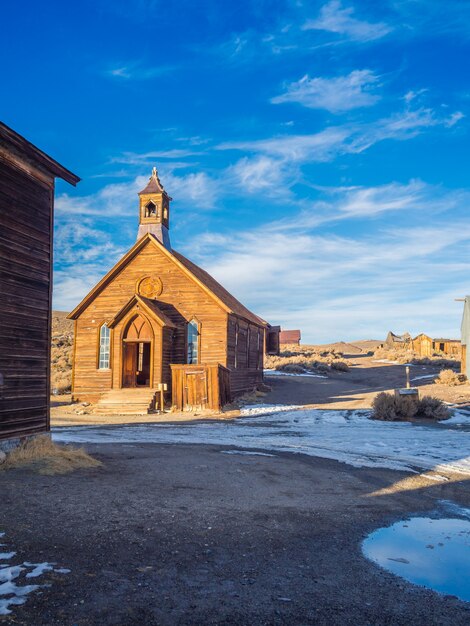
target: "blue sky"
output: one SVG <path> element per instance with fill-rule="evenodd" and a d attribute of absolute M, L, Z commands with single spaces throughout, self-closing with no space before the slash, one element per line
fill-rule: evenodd
<path fill-rule="evenodd" d="M 462 305 L 453 300 L 470 292 L 470 194 L 468 138 L 470 94 L 470 2 L 447 0 L 322 1 L 242 0 L 237 1 L 83 0 L 74 4 L 50 0 L 46 3 L 26 2 L 8 3 L 3 7 L 0 43 L 2 63 L 1 99 L 3 120 L 83 178 L 76 190 L 59 181 L 56 195 L 55 308 L 70 310 L 135 241 L 137 230 L 137 191 L 144 185 L 154 164 L 172 200 L 172 246 L 207 269 L 247 305 L 270 322 L 302 330 L 305 343 L 384 337 L 388 330 L 458 336 Z"/>

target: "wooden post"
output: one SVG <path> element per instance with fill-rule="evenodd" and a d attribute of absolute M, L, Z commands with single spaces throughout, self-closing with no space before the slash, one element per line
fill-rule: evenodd
<path fill-rule="evenodd" d="M 410 389 L 410 370 L 409 366 L 406 366 L 405 371 L 406 369 L 406 388 L 409 389 Z"/>

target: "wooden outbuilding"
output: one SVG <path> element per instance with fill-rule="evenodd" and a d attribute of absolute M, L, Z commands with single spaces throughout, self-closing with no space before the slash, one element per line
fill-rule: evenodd
<path fill-rule="evenodd" d="M 52 288 L 52 250 L 54 183 L 57 177 L 75 186 L 80 179 L 6 125 L 0 122 L 0 372 L 0 440 L 21 437 L 49 430 L 51 300 Z"/>
<path fill-rule="evenodd" d="M 433 343 L 433 339 L 427 335 L 422 333 L 415 337 L 412 341 L 412 350 L 422 357 L 432 356 L 434 350 Z"/>
<path fill-rule="evenodd" d="M 301 337 L 301 330 L 281 330 L 279 340 L 281 345 L 287 345 L 285 344 L 296 345 L 300 345 Z"/>
<path fill-rule="evenodd" d="M 237 395 L 252 390 L 263 382 L 263 360 L 266 347 L 279 332 L 243 305 L 210 275 L 171 247 L 169 233 L 171 199 L 163 187 L 154 168 L 148 184 L 139 194 L 139 226 L 137 242 L 68 316 L 75 321 L 75 339 L 73 365 L 73 399 L 97 403 L 96 412 L 146 413 L 160 404 L 161 391 L 176 409 L 208 408 L 217 409 Z"/>

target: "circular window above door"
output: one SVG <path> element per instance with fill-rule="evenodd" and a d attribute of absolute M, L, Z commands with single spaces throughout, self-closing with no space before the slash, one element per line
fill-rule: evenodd
<path fill-rule="evenodd" d="M 137 293 L 140 295 L 151 299 L 156 298 L 162 293 L 163 289 L 163 285 L 161 279 L 157 277 L 146 276 L 139 281 L 137 287 Z"/>

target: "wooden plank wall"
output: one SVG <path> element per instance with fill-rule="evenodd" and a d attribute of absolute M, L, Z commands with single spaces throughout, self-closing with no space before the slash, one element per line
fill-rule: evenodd
<path fill-rule="evenodd" d="M 264 334 L 264 329 L 235 316 L 229 315 L 227 343 L 227 366 L 230 371 L 231 394 L 235 397 L 253 389 L 258 384 L 262 382 L 263 376 Z"/>
<path fill-rule="evenodd" d="M 3 376 L 3 385 L 0 389 L 0 439 L 37 433 L 48 429 L 50 336 L 51 238 L 53 184 L 40 181 L 0 158 L 0 372 Z"/>

